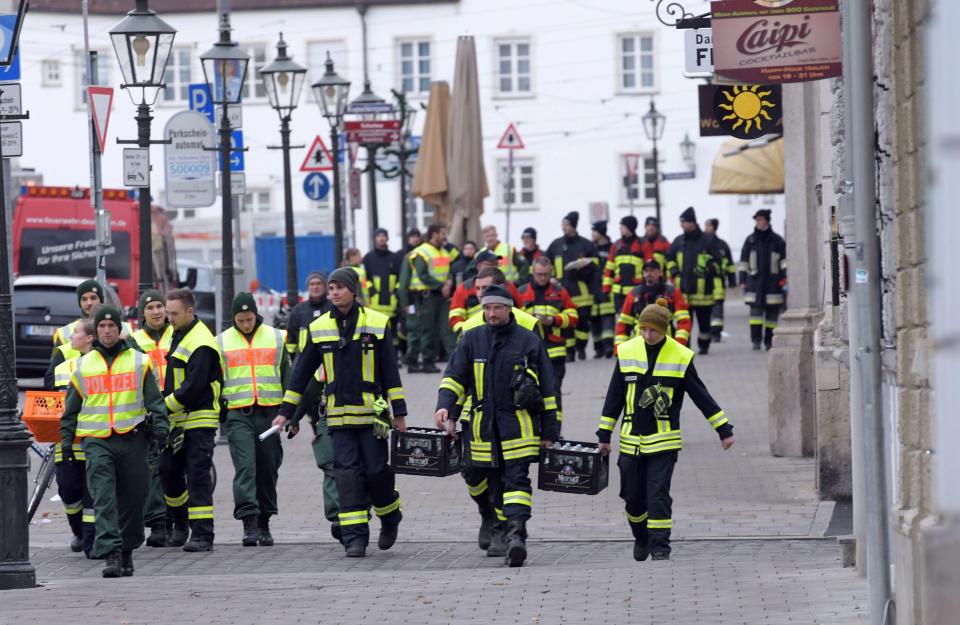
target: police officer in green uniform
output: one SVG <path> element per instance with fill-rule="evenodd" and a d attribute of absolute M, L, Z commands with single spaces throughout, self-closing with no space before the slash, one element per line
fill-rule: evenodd
<path fill-rule="evenodd" d="M 220 417 L 220 397 L 223 380 L 219 348 L 213 335 L 195 314 L 195 300 L 190 289 L 173 289 L 165 295 L 168 320 L 175 328 L 169 352 L 163 394 L 172 426 L 171 445 L 160 458 L 160 472 L 165 501 L 173 516 L 174 524 L 167 541 L 167 547 L 182 546 L 184 551 L 193 552 L 211 551 L 214 539 L 214 513 L 211 468 L 216 434 Z"/>
<path fill-rule="evenodd" d="M 669 560 L 672 519 L 671 479 L 682 443 L 679 421 L 684 395 L 688 395 L 720 437 L 723 449 L 729 449 L 734 443 L 733 428 L 700 379 L 693 364 L 694 352 L 667 335 L 672 316 L 668 308 L 659 304 L 645 306 L 639 317 L 640 335 L 621 344 L 617 351 L 617 361 L 607 392 L 597 432 L 601 454 L 609 454 L 611 436 L 620 415 L 624 414 L 619 436 L 619 466 L 621 477 L 620 497 L 624 499 L 627 519 L 635 540 L 633 556 L 639 562 L 651 556 L 653 560 Z"/>
<path fill-rule="evenodd" d="M 273 540 L 269 527 L 269 518 L 277 513 L 277 480 L 283 452 L 279 436 L 270 436 L 261 441 L 258 435 L 270 428 L 283 397 L 283 384 L 288 368 L 288 360 L 284 347 L 284 336 L 281 331 L 263 323 L 252 294 L 240 293 L 234 299 L 231 310 L 235 325 L 219 335 L 217 341 L 223 358 L 224 384 L 222 395 L 228 410 L 226 419 L 230 451 L 235 470 L 233 490 L 235 504 L 234 517 L 243 522 L 242 546 L 273 546 Z"/>
<path fill-rule="evenodd" d="M 97 339 L 91 352 L 81 357 L 72 376 L 61 421 L 61 439 L 64 461 L 73 461 L 73 445 L 76 438 L 82 439 L 87 463 L 87 481 L 94 508 L 96 531 L 93 556 L 107 558 L 102 577 L 132 576 L 134 571 L 132 552 L 144 542 L 143 512 L 147 482 L 147 454 L 150 447 L 156 449 L 166 445 L 169 426 L 163 399 L 152 372 L 152 362 L 147 356 L 121 340 L 121 313 L 106 305 L 98 310 L 95 317 Z"/>
<path fill-rule="evenodd" d="M 381 524 L 378 546 L 381 550 L 389 549 L 395 542 L 402 517 L 400 495 L 395 489 L 394 474 L 388 463 L 388 439 L 391 426 L 400 431 L 405 431 L 406 405 L 389 328 L 389 318 L 357 303 L 358 276 L 351 268 L 340 268 L 329 276 L 329 296 L 335 308 L 310 324 L 310 342 L 298 360 L 275 425 L 286 426 L 293 415 L 308 383 L 322 363 L 326 379 L 325 394 L 328 426 L 331 432 L 336 478 L 340 501 L 339 521 L 347 557 L 364 557 L 369 539 L 368 504 L 372 504 Z M 392 423 L 389 414 L 390 406 L 395 414 Z"/>

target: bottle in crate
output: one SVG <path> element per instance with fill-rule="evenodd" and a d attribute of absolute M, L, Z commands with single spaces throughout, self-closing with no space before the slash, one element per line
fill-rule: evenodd
<path fill-rule="evenodd" d="M 460 472 L 462 464 L 461 441 L 449 436 L 445 430 L 430 428 L 408 428 L 406 432 L 392 431 L 392 442 L 391 465 L 395 473 L 443 477 Z"/>
<path fill-rule="evenodd" d="M 569 441 L 564 441 L 562 445 L 541 450 L 538 477 L 538 489 L 579 494 L 595 495 L 605 489 L 609 482 L 609 456 L 601 456 L 597 443 Z"/>

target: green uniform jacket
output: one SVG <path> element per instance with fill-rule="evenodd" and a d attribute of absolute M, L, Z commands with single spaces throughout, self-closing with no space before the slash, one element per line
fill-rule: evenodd
<path fill-rule="evenodd" d="M 152 422 L 153 431 L 165 435 L 169 432 L 169 422 L 163 396 L 153 375 L 145 375 L 144 381 L 143 398 L 145 407 L 147 411 L 147 420 Z M 64 406 L 64 412 L 61 418 L 61 425 L 60 432 L 62 445 L 73 445 L 77 425 L 78 415 L 81 409 L 83 399 L 72 383 L 68 388 Z M 118 355 L 124 351 L 132 348 L 125 340 L 117 344 L 121 347 L 112 354 L 105 348 L 95 341 L 93 349 L 100 352 L 103 356 L 108 366 L 112 364 Z"/>

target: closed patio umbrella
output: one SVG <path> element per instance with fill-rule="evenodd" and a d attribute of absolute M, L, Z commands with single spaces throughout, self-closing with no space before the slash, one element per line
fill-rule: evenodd
<path fill-rule="evenodd" d="M 418 157 L 415 167 L 411 190 L 414 197 L 418 197 L 435 208 L 434 221 L 450 224 L 452 217 L 452 210 L 449 202 L 447 172 L 447 150 L 450 103 L 450 91 L 448 83 L 443 81 L 437 81 L 432 83 Z"/>

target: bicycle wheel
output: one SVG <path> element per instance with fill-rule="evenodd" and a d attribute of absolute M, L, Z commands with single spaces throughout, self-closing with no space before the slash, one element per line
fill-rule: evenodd
<path fill-rule="evenodd" d="M 55 469 L 54 454 L 51 452 L 45 456 L 40 468 L 38 475 L 35 481 L 36 485 L 29 502 L 28 507 L 28 523 L 31 522 L 53 478 Z"/>

